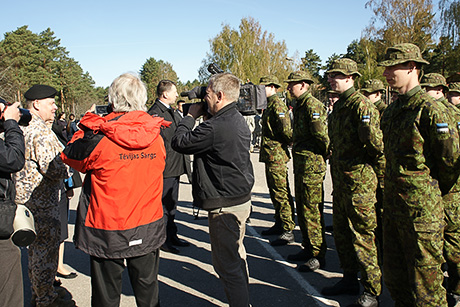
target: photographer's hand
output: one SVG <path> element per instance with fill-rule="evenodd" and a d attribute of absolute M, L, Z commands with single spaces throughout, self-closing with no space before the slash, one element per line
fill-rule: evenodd
<path fill-rule="evenodd" d="M 15 103 L 9 106 L 5 107 L 5 105 L 3 104 L 1 104 L 2 111 L 3 113 L 3 118 L 6 119 L 4 120 L 13 119 L 17 122 L 19 121 L 21 113 L 20 112 L 18 108 L 20 106 L 20 102 L 15 102 Z"/>
<path fill-rule="evenodd" d="M 190 107 L 187 115 L 189 115 L 196 119 L 202 115 L 204 114 L 203 106 L 202 103 L 197 103 L 190 106 Z"/>

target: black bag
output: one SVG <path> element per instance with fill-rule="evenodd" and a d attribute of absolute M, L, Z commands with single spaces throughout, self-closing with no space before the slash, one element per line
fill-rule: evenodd
<path fill-rule="evenodd" d="M 10 238 L 10 237 L 14 231 L 13 224 L 15 218 L 16 210 L 17 207 L 13 200 L 1 200 L 0 203 L 0 239 L 6 239 Z"/>
<path fill-rule="evenodd" d="M 257 110 L 264 109 L 266 108 L 267 101 L 266 97 L 265 88 L 263 85 L 255 85 L 251 83 L 247 83 L 243 85 L 241 85 L 240 91 L 240 95 L 237 104 L 237 108 L 240 113 L 244 115 L 255 115 L 257 112 Z"/>

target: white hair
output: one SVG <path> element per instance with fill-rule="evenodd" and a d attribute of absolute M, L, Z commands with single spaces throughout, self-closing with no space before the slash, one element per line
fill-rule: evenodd
<path fill-rule="evenodd" d="M 146 111 L 147 93 L 147 89 L 146 85 L 142 82 L 138 76 L 131 73 L 125 73 L 116 78 L 112 83 L 108 91 L 108 100 L 112 107 L 114 112 L 128 112 L 138 110 Z"/>

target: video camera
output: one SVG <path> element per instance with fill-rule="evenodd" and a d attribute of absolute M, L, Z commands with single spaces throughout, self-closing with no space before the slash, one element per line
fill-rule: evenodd
<path fill-rule="evenodd" d="M 237 108 L 239 112 L 243 115 L 255 115 L 259 109 L 265 109 L 267 105 L 267 101 L 266 96 L 265 89 L 264 85 L 255 85 L 251 82 L 241 85 L 240 90 L 240 94 L 237 103 Z M 181 94 L 182 97 L 188 97 L 188 99 L 204 99 L 206 92 L 206 87 L 198 86 L 189 91 L 183 92 Z M 212 75 L 224 72 L 216 63 L 209 64 L 207 69 Z M 186 114 L 185 110 L 188 110 L 189 106 L 186 107 L 187 103 L 183 105 L 184 117 Z"/>
<path fill-rule="evenodd" d="M 29 122 L 31 121 L 32 117 L 29 110 L 21 108 L 18 108 L 20 112 L 20 118 L 18 122 L 19 125 L 24 126 L 28 126 Z M 3 125 L 4 120 L 3 113 L 3 111 L 0 116 L 0 131 L 2 131 L 4 130 Z M 7 101 L 0 97 L 0 103 L 4 104 L 6 109 L 7 107 L 12 105 L 12 103 L 7 102 Z"/>

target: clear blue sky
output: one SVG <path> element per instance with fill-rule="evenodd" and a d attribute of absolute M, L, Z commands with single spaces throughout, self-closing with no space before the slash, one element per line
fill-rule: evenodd
<path fill-rule="evenodd" d="M 144 1 L 140 0 L 122 1 L 115 0 L 109 1 L 88 0 L 72 1 L 27 1 L 17 0 L 2 3 L 0 26 L 1 34 L 13 31 L 24 25 L 28 25 L 31 32 L 38 33 L 49 27 L 74 59 L 79 62 L 84 71 L 88 71 L 98 86 L 109 86 L 113 79 L 124 72 L 138 72 L 147 59 L 151 57 L 171 63 L 180 80 L 184 82 L 198 78 L 198 70 L 209 49 L 209 40 L 214 37 L 221 31 L 223 23 L 237 29 L 243 17 L 252 17 L 260 23 L 262 29 L 274 34 L 276 41 L 285 41 L 290 57 L 297 53 L 301 58 L 307 50 L 312 49 L 319 55 L 324 63 L 330 55 L 344 53 L 350 41 L 361 37 L 362 30 L 368 25 L 372 14 L 370 10 L 363 7 L 366 1 L 312 0 L 261 1 L 249 0 L 201 0 L 191 1 L 180 0 Z"/>

